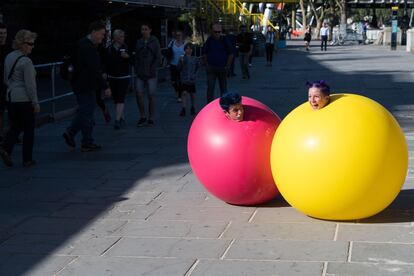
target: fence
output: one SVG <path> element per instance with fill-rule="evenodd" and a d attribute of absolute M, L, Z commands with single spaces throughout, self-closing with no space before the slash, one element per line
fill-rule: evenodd
<path fill-rule="evenodd" d="M 76 102 L 74 97 L 69 97 L 74 94 L 68 81 L 62 79 L 59 73 L 60 67 L 64 62 L 54 62 L 51 63 L 35 65 L 37 73 L 38 95 L 41 106 L 41 115 L 46 116 L 51 120 L 55 120 L 57 112 L 70 109 L 76 106 Z M 131 74 L 125 78 L 130 78 L 132 87 L 134 89 L 136 75 L 133 72 L 133 66 L 131 70 Z M 164 70 L 168 67 L 168 63 L 163 56 L 162 64 L 157 70 Z M 194 52 L 195 56 L 200 57 L 203 48 L 197 45 Z"/>

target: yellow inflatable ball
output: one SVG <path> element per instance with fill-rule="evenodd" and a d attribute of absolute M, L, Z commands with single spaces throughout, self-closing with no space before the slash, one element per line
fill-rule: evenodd
<path fill-rule="evenodd" d="M 275 133 L 271 150 L 271 163 L 272 173 L 278 188 L 285 199 L 296 209 L 312 217 L 329 220 L 351 220 L 369 217 L 378 213 L 387 207 L 397 196 L 405 180 L 408 164 L 408 152 L 406 140 L 400 126 L 391 114 L 377 102 L 362 96 L 351 94 L 337 94 L 331 96 L 331 102 L 324 108 L 314 111 L 308 103 L 304 103 L 292 111 L 282 122 Z"/>

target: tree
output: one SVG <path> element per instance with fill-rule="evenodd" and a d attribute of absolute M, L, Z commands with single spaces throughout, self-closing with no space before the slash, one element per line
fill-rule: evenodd
<path fill-rule="evenodd" d="M 341 26 L 342 24 L 346 25 L 347 23 L 347 9 L 346 0 L 335 0 L 336 4 L 340 11 L 340 22 Z"/>

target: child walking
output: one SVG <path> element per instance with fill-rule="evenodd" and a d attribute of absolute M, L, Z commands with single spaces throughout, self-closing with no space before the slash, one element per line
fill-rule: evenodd
<path fill-rule="evenodd" d="M 184 48 L 185 55 L 181 57 L 177 67 L 180 73 L 181 81 L 182 103 L 182 109 L 179 115 L 184 117 L 186 114 L 187 102 L 188 94 L 190 97 L 191 105 L 190 112 L 192 116 L 196 114 L 194 102 L 195 104 L 196 85 L 195 87 L 197 72 L 199 68 L 199 60 L 196 56 L 192 56 L 193 46 L 191 43 L 187 43 Z"/>

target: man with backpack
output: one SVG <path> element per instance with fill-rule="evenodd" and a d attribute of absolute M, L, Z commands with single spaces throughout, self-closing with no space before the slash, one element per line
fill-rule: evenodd
<path fill-rule="evenodd" d="M 89 34 L 78 42 L 73 60 L 74 72 L 71 82 L 72 88 L 76 97 L 78 107 L 77 112 L 66 132 L 63 134 L 66 144 L 71 147 L 76 147 L 75 138 L 76 134 L 81 130 L 82 136 L 81 152 L 95 151 L 101 149 L 100 145 L 94 143 L 92 135 L 94 123 L 94 115 L 96 103 L 96 91 L 100 89 L 104 91 L 105 96 L 110 97 L 111 91 L 103 75 L 100 57 L 97 48 L 103 41 L 105 37 L 106 27 L 103 22 L 98 21 L 90 24 L 89 30 Z"/>
<path fill-rule="evenodd" d="M 161 61 L 161 57 L 160 44 L 157 38 L 151 34 L 152 28 L 151 24 L 147 23 L 143 23 L 141 26 L 141 31 L 142 37 L 136 42 L 135 67 L 135 72 L 137 76 L 136 85 L 136 98 L 138 107 L 140 114 L 140 118 L 137 124 L 138 128 L 146 124 L 150 126 L 154 125 L 153 117 L 155 112 L 155 95 L 157 88 L 157 71 Z M 148 119 L 145 113 L 144 96 L 145 86 L 149 89 L 147 93 L 148 97 L 149 112 Z"/>
<path fill-rule="evenodd" d="M 227 92 L 227 74 L 232 62 L 233 58 L 233 50 L 231 45 L 227 37 L 222 34 L 222 27 L 220 23 L 216 23 L 212 25 L 212 33 L 207 40 L 204 45 L 203 50 L 203 55 L 204 61 L 206 65 L 207 79 L 207 103 L 211 102 L 214 97 L 214 92 L 216 79 L 218 79 L 220 90 L 220 96 Z"/>

